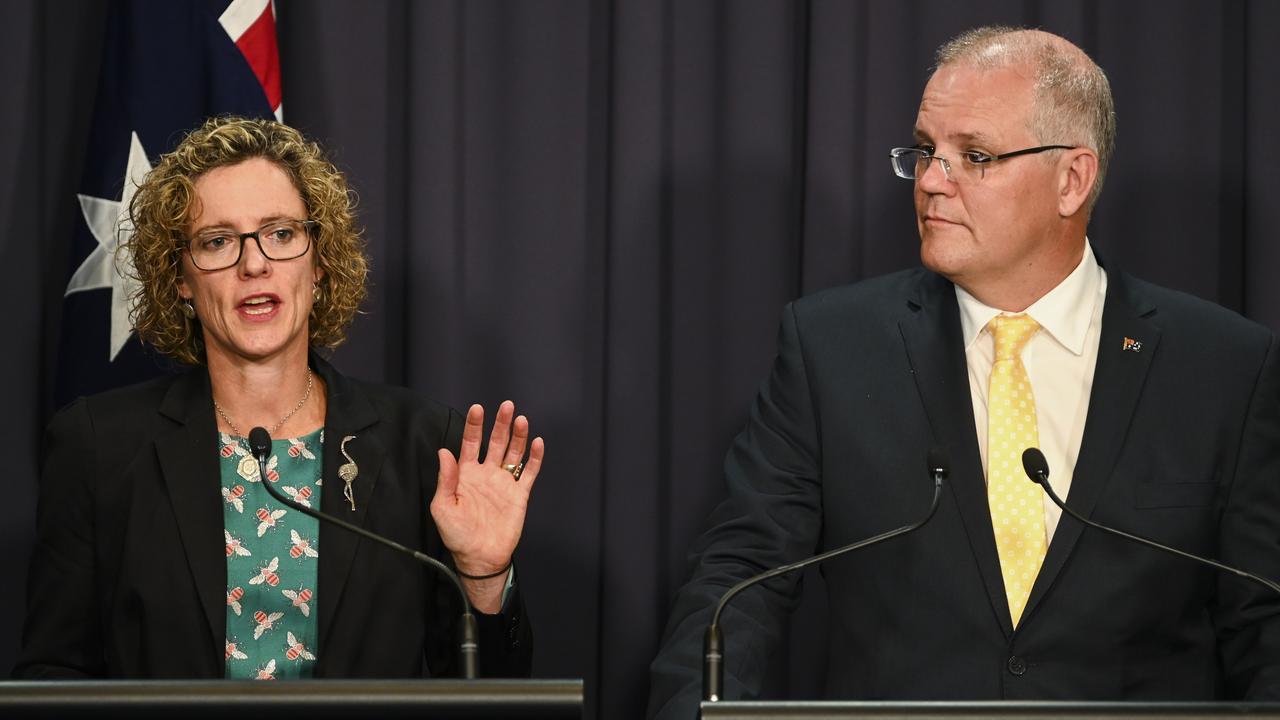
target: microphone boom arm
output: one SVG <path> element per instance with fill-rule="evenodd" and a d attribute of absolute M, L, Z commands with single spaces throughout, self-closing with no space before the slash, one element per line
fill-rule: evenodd
<path fill-rule="evenodd" d="M 1120 530 L 1100 524 L 1085 517 L 1067 505 L 1065 501 L 1058 496 L 1049 483 L 1047 473 L 1036 469 L 1036 476 L 1030 479 L 1039 484 L 1054 503 L 1066 513 L 1086 526 L 1156 549 L 1164 551 L 1186 559 L 1206 564 L 1220 570 L 1255 582 L 1280 595 L 1280 585 L 1267 579 L 1237 568 L 1232 567 L 1211 559 L 1202 557 Z"/>
<path fill-rule="evenodd" d="M 410 556 L 439 570 L 456 588 L 461 599 L 463 610 L 461 621 L 461 640 L 459 650 L 460 667 L 463 679 L 475 679 L 478 675 L 478 629 L 468 596 L 457 575 L 442 562 L 418 550 L 413 549 L 341 519 L 295 502 L 285 496 L 268 481 L 264 471 L 271 445 L 270 437 L 264 428 L 256 427 L 250 431 L 250 448 L 259 466 L 259 478 L 263 486 L 272 497 L 285 506 L 323 522 L 331 523 L 352 533 Z M 261 443 L 265 435 L 265 446 Z"/>
<path fill-rule="evenodd" d="M 948 474 L 947 464 L 941 451 L 936 448 L 929 453 L 930 472 L 935 482 L 934 493 L 928 512 L 921 520 L 823 553 L 806 559 L 768 570 L 738 583 L 725 592 L 717 604 L 704 636 L 703 699 L 712 702 L 722 700 L 724 689 L 724 651 L 723 634 L 719 625 L 720 615 L 731 599 L 742 591 L 753 585 L 835 557 L 839 555 L 861 549 L 919 529 L 933 517 L 939 505 L 943 481 Z"/>

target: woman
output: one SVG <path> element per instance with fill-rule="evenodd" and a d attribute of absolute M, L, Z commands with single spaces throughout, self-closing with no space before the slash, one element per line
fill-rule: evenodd
<path fill-rule="evenodd" d="M 77 401 L 56 416 L 48 431 L 23 646 L 14 675 L 29 678 L 88 677 L 174 678 L 401 677 L 456 674 L 454 628 L 459 609 L 454 587 L 414 561 L 276 503 L 262 486 L 268 481 L 302 502 L 453 563 L 478 614 L 482 675 L 528 675 L 532 645 L 510 566 L 544 448 L 509 401 L 499 406 L 486 453 L 480 454 L 484 411 L 473 405 L 466 415 L 415 399 L 407 390 L 364 383 L 343 376 L 315 353 L 339 345 L 365 293 L 366 262 L 344 176 L 295 130 L 273 121 L 217 117 L 192 133 L 147 176 L 130 204 L 133 234 L 127 245 L 139 283 L 133 319 L 140 338 L 193 370 Z M 259 425 L 275 439 L 264 475 L 249 457 L 246 435 Z"/>

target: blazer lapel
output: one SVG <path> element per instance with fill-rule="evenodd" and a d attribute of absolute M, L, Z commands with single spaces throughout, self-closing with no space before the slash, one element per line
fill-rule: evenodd
<path fill-rule="evenodd" d="M 327 385 L 327 405 L 324 436 L 321 505 L 322 511 L 366 528 L 369 508 L 381 465 L 386 454 L 383 444 L 375 431 L 379 416 L 369 400 L 357 387 L 323 360 L 313 355 L 312 363 Z M 317 612 L 319 628 L 319 663 L 323 666 L 327 659 L 326 642 L 334 622 L 360 538 L 352 533 L 327 523 L 322 523 L 320 529 Z M 348 438 L 346 452 L 359 470 L 352 487 L 355 504 L 354 510 L 343 494 L 345 484 L 338 474 L 338 468 L 349 461 L 341 452 L 344 438 Z M 317 667 L 317 676 L 323 676 L 322 669 Z"/>
<path fill-rule="evenodd" d="M 1118 272 L 1109 274 L 1097 361 L 1081 448 L 1066 501 L 1073 509 L 1086 517 L 1090 516 L 1100 495 L 1110 480 L 1161 336 L 1159 328 L 1150 318 L 1156 311 L 1154 304 L 1133 287 L 1127 276 Z M 1080 523 L 1065 517 L 1057 528 L 1030 596 L 1024 616 L 1030 617 L 1036 606 L 1049 590 L 1076 544 L 1083 529 Z M 1135 353 L 1132 343 L 1135 339 L 1141 344 Z"/>
<path fill-rule="evenodd" d="M 985 481 L 978 447 L 959 312 L 953 284 L 929 272 L 919 283 L 917 295 L 908 301 L 909 313 L 899 323 L 917 388 L 928 418 L 934 440 L 949 451 L 952 467 L 947 486 L 959 512 L 997 621 L 1007 636 L 1013 632 L 990 518 Z"/>
<path fill-rule="evenodd" d="M 159 408 L 160 413 L 177 422 L 178 426 L 156 437 L 155 446 L 164 481 L 178 526 L 183 548 L 208 624 L 208 631 L 217 654 L 218 668 L 222 671 L 224 659 L 222 652 L 226 632 L 225 623 L 226 561 L 221 535 L 224 528 L 222 505 L 218 495 L 217 432 L 207 372 L 193 371 L 176 378 Z"/>

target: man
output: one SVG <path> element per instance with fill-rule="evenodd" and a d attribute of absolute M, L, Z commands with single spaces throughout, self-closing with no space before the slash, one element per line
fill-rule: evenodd
<path fill-rule="evenodd" d="M 1085 231 L 1114 143 L 1114 112 L 1106 76 L 1082 51 L 1061 38 L 1040 31 L 982 28 L 964 34 L 939 49 L 937 69 L 924 90 L 915 129 L 917 146 L 893 151 L 895 172 L 913 181 L 923 268 L 801 298 L 784 310 L 777 361 L 724 465 L 729 493 L 695 547 L 694 577 L 677 595 L 662 649 L 652 667 L 651 716 L 691 717 L 701 694 L 701 638 L 715 601 L 729 586 L 755 573 L 912 522 L 924 516 L 933 492 L 924 463 L 929 447 L 946 447 L 952 469 L 937 513 L 920 531 L 824 564 L 830 611 L 826 690 L 829 697 L 863 699 L 1002 699 L 1191 700 L 1280 698 L 1280 598 L 1252 583 L 1083 527 L 1060 513 L 1021 469 L 1022 449 L 1036 445 L 1047 457 L 1054 489 L 1093 520 L 1274 578 L 1280 577 L 1280 369 L 1271 332 L 1207 302 L 1155 287 L 1099 264 Z M 727 699 L 749 699 L 762 693 L 769 656 L 778 652 L 787 611 L 794 607 L 795 575 L 740 594 L 725 614 Z"/>

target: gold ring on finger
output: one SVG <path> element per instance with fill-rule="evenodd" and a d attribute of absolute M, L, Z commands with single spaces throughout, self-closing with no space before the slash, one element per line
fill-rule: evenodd
<path fill-rule="evenodd" d="M 516 464 L 503 464 L 501 468 L 511 474 L 515 480 L 519 480 L 524 468 L 524 463 L 523 462 Z"/>

